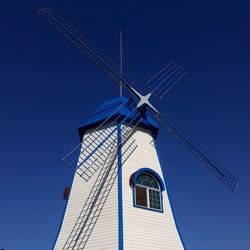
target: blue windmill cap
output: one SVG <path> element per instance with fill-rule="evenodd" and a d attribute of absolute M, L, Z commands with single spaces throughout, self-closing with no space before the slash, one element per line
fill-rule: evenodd
<path fill-rule="evenodd" d="M 103 103 L 92 115 L 85 119 L 79 128 L 79 134 L 81 139 L 86 130 L 92 128 L 96 127 L 106 120 L 107 118 L 112 117 L 118 116 L 118 115 L 122 116 L 126 116 L 131 113 L 131 109 L 136 108 L 136 104 L 134 100 L 130 98 L 123 97 L 119 97 L 114 99 L 109 100 Z M 136 126 L 142 127 L 151 131 L 153 136 L 156 137 L 158 132 L 158 127 L 159 129 L 158 123 L 156 120 L 145 107 L 141 107 L 139 112 L 140 112 L 139 118 L 142 118 L 140 122 Z M 138 119 L 134 120 L 132 115 L 125 121 L 132 121 L 134 124 L 138 122 Z"/>

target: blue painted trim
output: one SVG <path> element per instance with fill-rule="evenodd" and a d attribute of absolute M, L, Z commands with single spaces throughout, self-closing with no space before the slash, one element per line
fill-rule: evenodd
<path fill-rule="evenodd" d="M 60 233 L 64 218 L 66 211 L 66 210 L 68 203 L 70 195 L 73 182 L 75 174 L 73 174 L 72 177 L 70 184 L 70 190 L 67 201 L 65 203 L 62 216 L 61 218 L 61 222 L 58 230 L 53 244 L 52 249 L 53 250 L 56 244 L 58 237 Z"/>
<path fill-rule="evenodd" d="M 118 138 L 118 248 L 119 250 L 123 250 L 124 249 L 123 230 L 123 205 L 122 186 L 122 156 L 121 137 L 121 126 L 119 125 L 117 126 Z"/>
<path fill-rule="evenodd" d="M 166 187 L 166 193 L 167 192 L 171 210 L 172 210 L 172 212 L 174 220 L 177 230 L 178 233 L 182 244 L 184 248 L 184 250 L 187 250 L 186 246 L 185 246 L 183 238 L 180 232 L 178 224 L 176 218 L 175 213 L 172 207 L 171 206 L 171 202 L 172 198 L 171 200 L 169 193 L 168 194 L 167 189 Z M 158 148 L 156 143 L 155 141 L 155 146 L 157 154 L 160 164 L 161 170 L 162 168 L 162 174 L 163 172 L 162 166 L 163 166 L 160 156 Z M 164 185 L 166 186 L 166 184 Z"/>
<path fill-rule="evenodd" d="M 161 177 L 160 177 L 158 173 L 153 170 L 149 168 L 142 168 L 140 169 L 134 173 L 132 182 L 134 186 L 134 184 L 135 184 L 138 177 L 142 172 L 145 172 L 150 174 L 155 177 L 160 185 L 161 191 L 164 191 L 165 190 L 165 186 L 163 181 Z"/>
<path fill-rule="evenodd" d="M 106 102 L 97 109 L 97 111 L 86 119 L 84 121 L 78 130 L 79 131 L 80 139 L 82 139 L 83 135 L 87 129 L 89 129 L 95 127 L 99 125 L 107 118 L 111 116 L 114 117 L 114 112 L 119 106 L 124 104 L 124 106 L 117 112 L 117 116 L 118 115 L 126 116 L 126 113 L 131 111 L 130 106 L 131 103 L 136 109 L 137 100 L 133 98 L 131 98 L 120 97 Z M 141 127 L 142 127 L 151 131 L 155 138 L 157 136 L 159 125 L 158 127 L 158 123 L 154 117 L 152 116 L 151 112 L 147 111 L 145 107 L 141 107 L 140 109 L 141 115 L 142 120 L 137 124 L 137 121 L 134 121 L 133 124 L 136 124 Z M 133 120 L 134 116 L 130 116 L 127 121 L 129 122 Z"/>

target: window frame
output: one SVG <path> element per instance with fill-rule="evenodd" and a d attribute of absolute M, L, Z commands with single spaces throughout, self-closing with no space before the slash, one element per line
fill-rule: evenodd
<path fill-rule="evenodd" d="M 162 191 L 163 191 L 160 184 L 160 180 L 161 182 L 162 180 L 157 179 L 155 175 L 150 173 L 150 171 L 142 171 L 137 177 L 132 186 L 133 194 L 133 205 L 134 207 L 149 210 L 151 211 L 163 213 L 163 200 Z M 137 178 L 144 173 L 149 175 L 156 180 L 156 181 L 158 185 L 158 189 L 156 188 L 151 187 L 136 183 Z M 140 205 L 136 204 L 136 186 L 138 186 L 146 189 L 147 199 L 147 207 Z M 149 190 L 151 190 L 159 192 L 160 200 L 160 209 L 152 208 L 150 207 Z"/>

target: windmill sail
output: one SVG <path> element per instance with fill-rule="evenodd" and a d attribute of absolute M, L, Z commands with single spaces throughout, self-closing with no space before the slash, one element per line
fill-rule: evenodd
<path fill-rule="evenodd" d="M 146 83 L 149 89 L 150 89 L 150 93 L 154 95 L 157 99 L 161 100 L 175 85 L 178 81 L 182 79 L 186 73 L 182 68 L 182 67 L 177 65 L 175 62 L 171 62 L 158 73 L 153 77 Z"/>
<path fill-rule="evenodd" d="M 82 142 L 63 159 L 66 164 L 68 165 L 86 181 L 88 181 L 91 177 L 104 163 L 109 155 L 113 153 L 113 147 L 111 147 L 117 139 L 116 135 L 117 127 L 121 127 L 122 135 L 122 140 L 124 141 L 131 136 L 132 131 L 132 127 L 130 125 L 138 124 L 142 118 L 138 118 L 140 113 L 134 108 L 134 104 L 128 100 L 123 104 L 114 112 L 96 129 L 94 133 L 89 134 Z M 119 111 L 126 106 L 126 109 L 123 109 L 123 114 Z M 122 126 L 125 123 L 128 125 L 126 127 Z"/>
<path fill-rule="evenodd" d="M 125 72 L 121 72 L 119 68 L 106 56 L 98 49 L 67 21 L 54 10 L 51 8 L 47 8 L 45 9 L 41 9 L 36 12 L 40 15 L 56 29 L 66 38 L 78 48 L 80 52 L 84 54 L 91 60 L 96 64 L 105 72 L 115 81 L 120 84 L 122 84 L 125 88 L 129 89 L 134 82 Z"/>
<path fill-rule="evenodd" d="M 238 180 L 217 160 L 213 156 L 191 135 L 169 114 L 165 115 L 159 113 L 156 117 L 168 130 L 168 131 L 190 151 L 214 174 L 232 191 L 235 192 L 238 186 Z"/>

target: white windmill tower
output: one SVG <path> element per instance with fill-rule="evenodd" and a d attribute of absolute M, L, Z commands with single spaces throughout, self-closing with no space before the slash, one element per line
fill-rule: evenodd
<path fill-rule="evenodd" d="M 158 121 L 190 151 L 234 193 L 237 189 L 238 181 L 188 133 L 169 115 L 164 115 L 157 111 L 148 101 L 149 97 L 154 94 L 161 99 L 185 73 L 174 63 L 170 64 L 149 81 L 150 94 L 144 96 L 138 93 L 132 86 L 133 81 L 117 67 L 101 52 L 66 21 L 52 9 L 42 9 L 37 12 L 75 45 L 81 51 L 92 60 L 114 80 L 128 90 L 132 97 L 128 98 L 122 97 L 104 103 L 93 115 L 86 119 L 79 131 L 81 136 L 81 143 L 63 159 L 75 172 L 70 194 L 60 229 L 53 249 L 139 249 L 143 250 L 150 249 L 160 249 L 179 250 L 185 248 L 179 234 L 171 209 L 162 172 L 163 167 L 160 163 L 157 146 L 155 141 L 158 129 Z"/>

